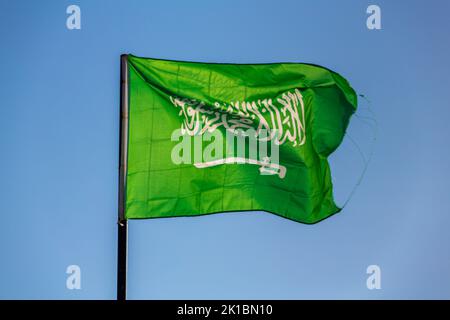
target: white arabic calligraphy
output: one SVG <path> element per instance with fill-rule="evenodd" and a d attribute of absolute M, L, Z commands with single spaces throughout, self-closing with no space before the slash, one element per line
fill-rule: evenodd
<path fill-rule="evenodd" d="M 256 127 L 256 134 L 259 141 L 269 141 L 274 139 L 277 144 L 281 145 L 287 141 L 291 142 L 294 146 L 302 146 L 305 142 L 305 114 L 303 97 L 299 90 L 295 89 L 293 93 L 289 91 L 284 93 L 277 99 L 278 105 L 271 99 L 259 99 L 255 101 L 238 101 L 225 104 L 216 101 L 213 108 L 207 107 L 204 102 L 193 99 L 174 97 L 170 96 L 170 100 L 174 106 L 180 108 L 179 115 L 184 117 L 181 129 L 186 133 L 191 136 L 204 134 L 207 131 L 211 132 L 222 126 L 228 131 L 234 134 L 239 134 L 244 130 Z M 269 134 L 260 137 L 259 133 L 264 128 Z"/>

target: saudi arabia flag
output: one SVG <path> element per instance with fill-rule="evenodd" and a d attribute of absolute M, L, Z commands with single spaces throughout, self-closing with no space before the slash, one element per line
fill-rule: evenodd
<path fill-rule="evenodd" d="M 250 64 L 223 64 L 170 61 L 135 57 L 128 54 L 126 65 L 126 140 L 124 144 L 125 164 L 123 200 L 125 219 L 190 216 L 230 211 L 262 210 L 304 223 L 315 223 L 339 211 L 339 207 L 334 203 L 331 173 L 327 158 L 341 143 L 350 119 L 357 106 L 357 96 L 346 80 L 338 74 L 320 66 L 296 63 Z"/>

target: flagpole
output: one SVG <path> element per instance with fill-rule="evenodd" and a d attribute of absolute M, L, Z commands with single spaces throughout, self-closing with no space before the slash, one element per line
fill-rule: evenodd
<path fill-rule="evenodd" d="M 126 300 L 126 288 L 127 266 L 127 235 L 128 227 L 127 220 L 125 216 L 126 177 L 127 165 L 128 124 L 128 56 L 124 54 L 121 55 L 120 80 L 120 130 L 119 145 L 120 149 L 119 162 L 119 176 L 118 199 L 118 249 L 117 272 L 117 300 L 121 301 Z"/>

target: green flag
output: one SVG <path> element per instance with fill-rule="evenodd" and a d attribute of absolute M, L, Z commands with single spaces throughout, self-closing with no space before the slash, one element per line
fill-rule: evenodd
<path fill-rule="evenodd" d="M 183 62 L 141 58 L 128 55 L 128 132 L 125 201 L 125 215 L 127 219 L 190 216 L 231 211 L 263 210 L 303 223 L 315 223 L 339 211 L 334 201 L 330 169 L 327 158 L 342 142 L 350 118 L 357 108 L 357 96 L 346 80 L 338 74 L 320 66 L 296 63 L 250 64 L 224 64 Z"/>

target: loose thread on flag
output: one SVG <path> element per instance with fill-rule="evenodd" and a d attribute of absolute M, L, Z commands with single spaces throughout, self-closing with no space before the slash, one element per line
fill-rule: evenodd
<path fill-rule="evenodd" d="M 362 116 L 356 113 L 354 114 L 357 119 L 371 128 L 373 135 L 371 140 L 369 152 L 366 159 L 366 157 L 358 144 L 348 133 L 346 135 L 357 150 L 362 160 L 363 164 L 363 169 L 349 195 L 342 206 L 342 209 L 345 208 L 348 203 L 353 197 L 356 191 L 359 187 L 365 175 L 374 153 L 375 145 L 377 139 L 378 131 L 378 124 L 375 113 L 373 112 L 372 107 L 371 101 L 363 94 L 359 94 L 358 96 L 364 99 L 367 104 L 367 108 L 360 108 L 360 110 L 366 110 L 371 116 Z"/>

